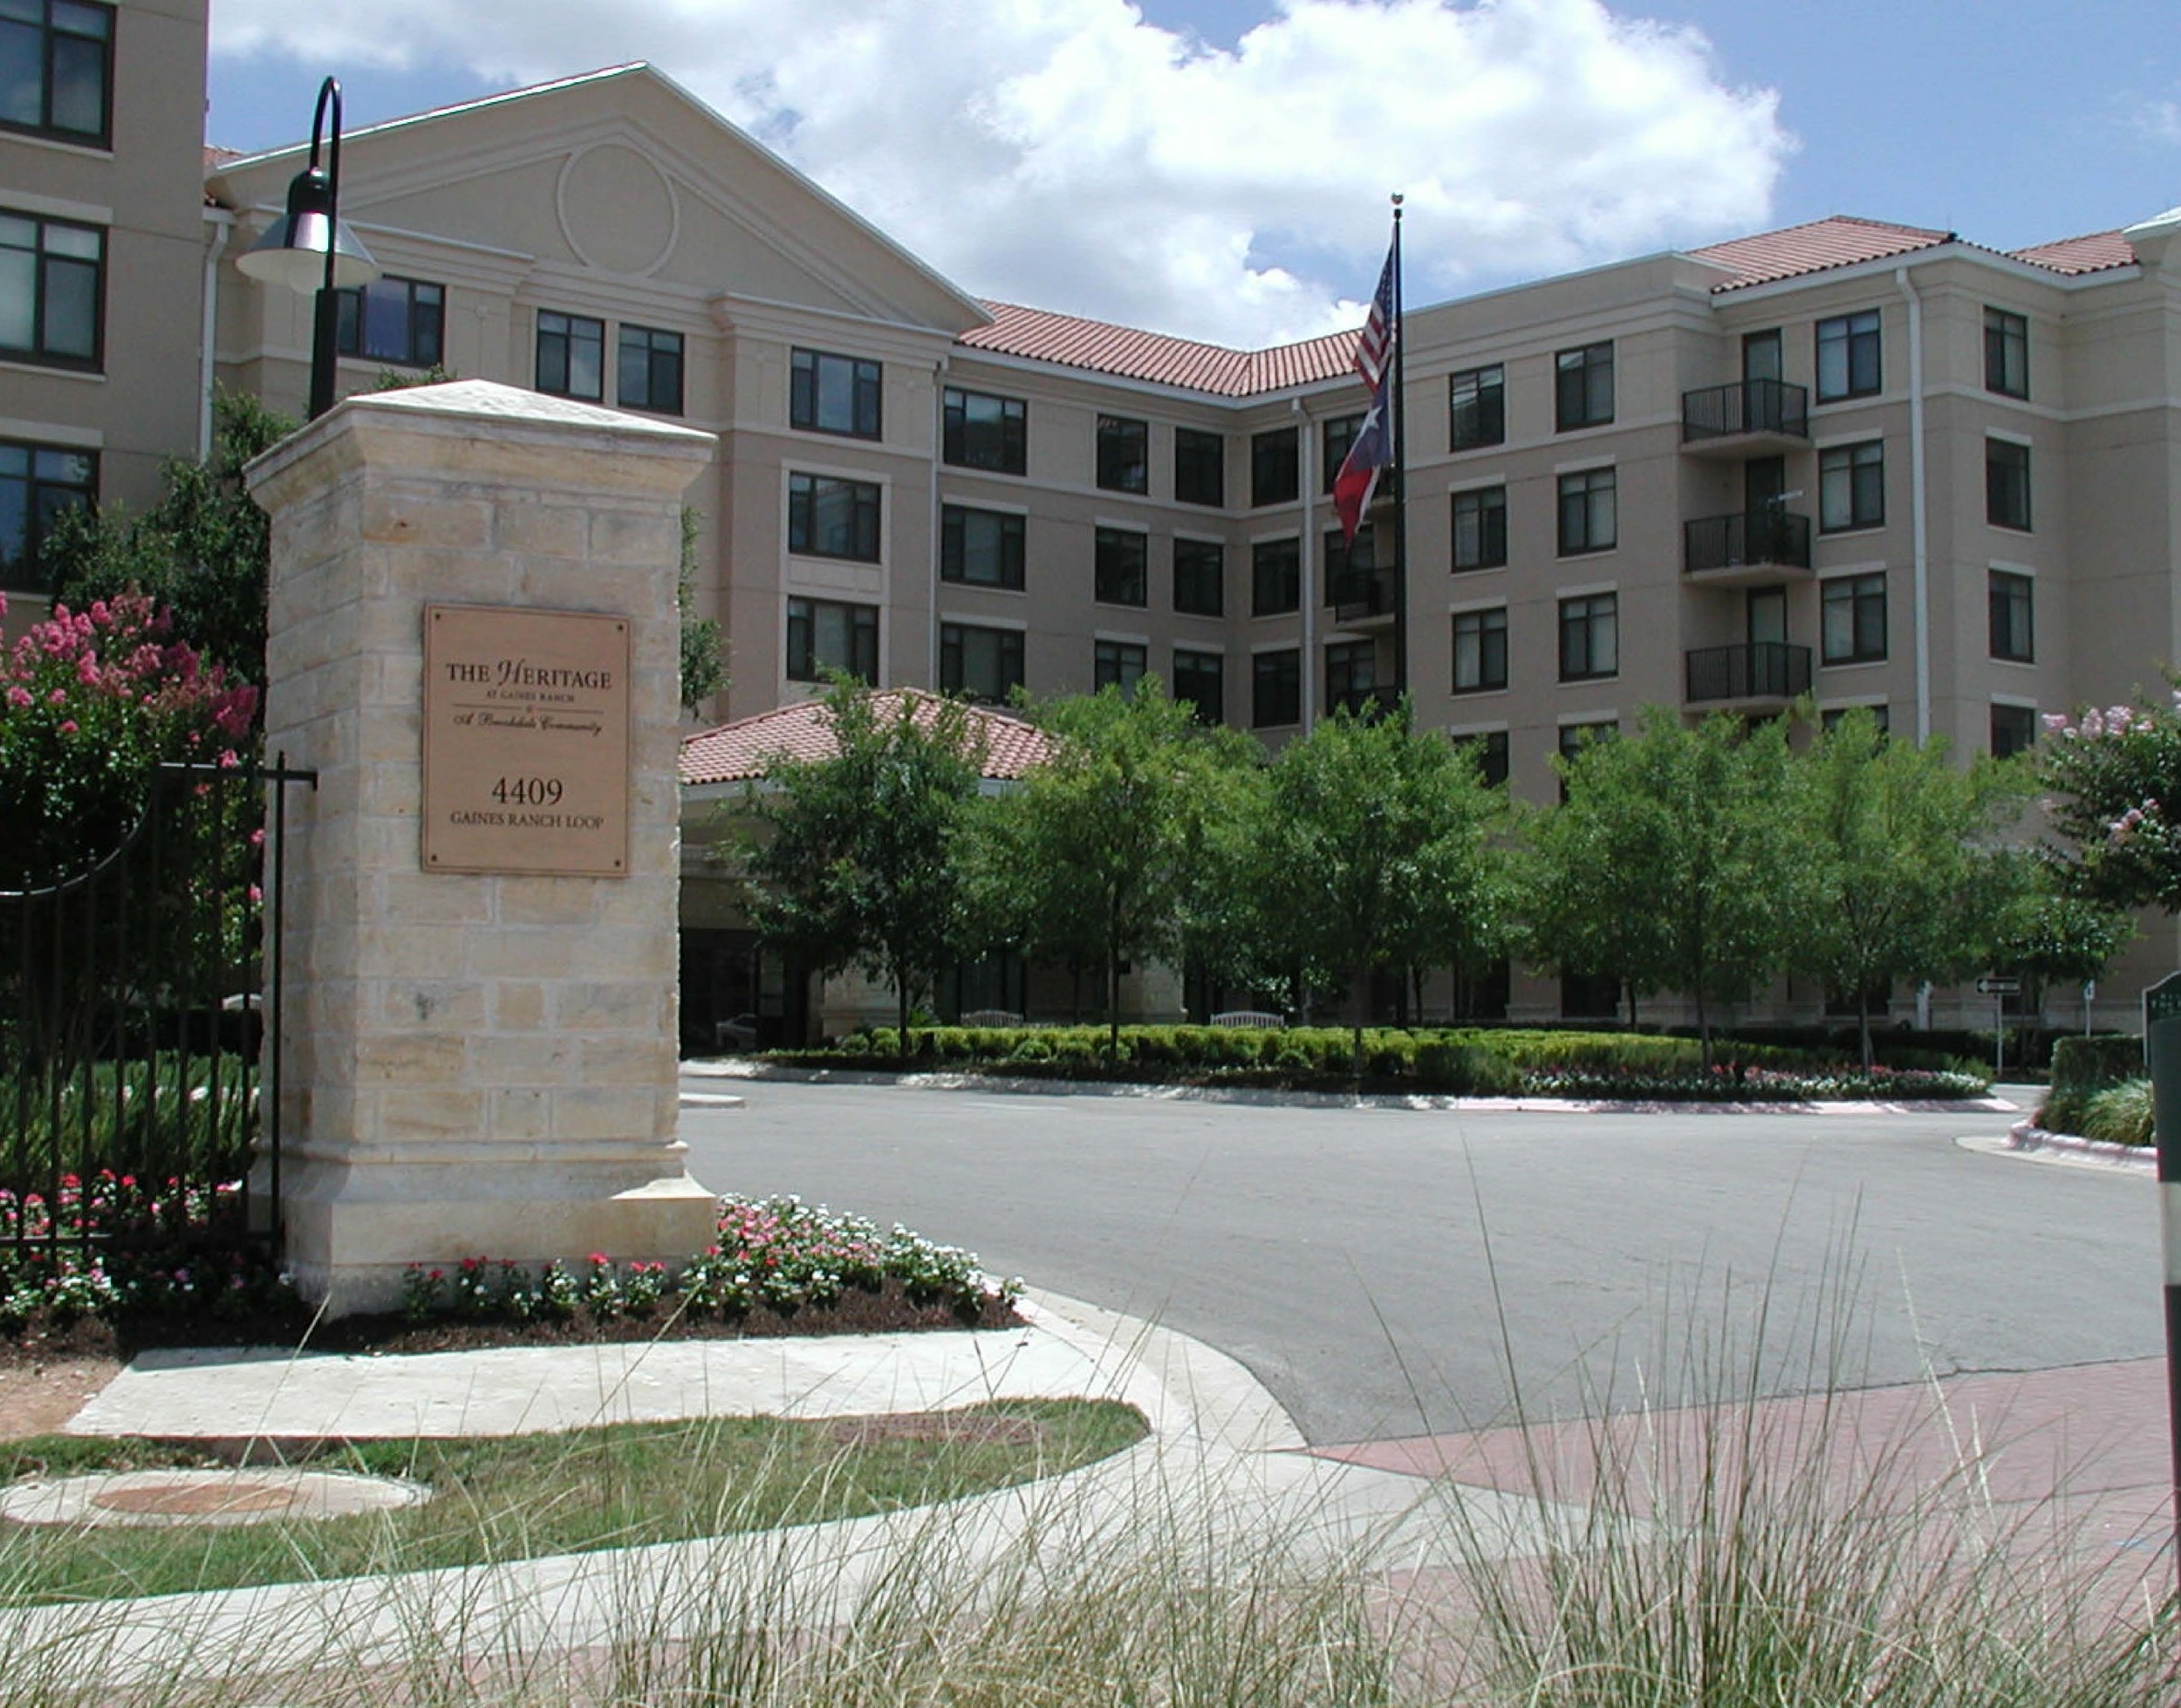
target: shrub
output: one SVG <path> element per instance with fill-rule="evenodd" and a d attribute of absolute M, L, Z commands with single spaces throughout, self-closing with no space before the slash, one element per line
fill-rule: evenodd
<path fill-rule="evenodd" d="M 1495 1052 L 1473 1043 L 1441 1039 L 1419 1042 L 1415 1052 L 1415 1071 L 1419 1083 L 1432 1090 L 1456 1095 L 1508 1096 L 1521 1090 L 1521 1075 L 1512 1062 Z"/>
<path fill-rule="evenodd" d="M 1015 1045 L 1008 1058 L 1013 1061 L 1025 1062 L 1049 1062 L 1054 1058 L 1051 1046 L 1043 1040 L 1034 1035 L 1022 1037 Z"/>
<path fill-rule="evenodd" d="M 2057 1041 L 2053 1049 L 2051 1076 L 2054 1091 L 2092 1090 L 2142 1076 L 2144 1065 L 2143 1040 L 2130 1035 L 2068 1035 Z"/>
<path fill-rule="evenodd" d="M 2080 1130 L 2082 1138 L 2145 1148 L 2155 1143 L 2152 1092 L 2150 1080 L 2138 1078 L 2103 1088 L 2089 1096 Z"/>

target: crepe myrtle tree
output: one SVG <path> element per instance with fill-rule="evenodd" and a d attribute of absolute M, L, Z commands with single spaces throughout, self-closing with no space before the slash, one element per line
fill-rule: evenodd
<path fill-rule="evenodd" d="M 1567 799 L 1538 816 L 1532 831 L 1527 907 L 1532 950 L 1565 971 L 1617 973 L 1634 992 L 1678 990 L 1694 1001 L 1704 1065 L 1712 1065 L 1712 1028 L 1718 1006 L 1741 1001 L 1781 964 L 1794 833 L 1785 814 L 1788 755 L 1784 724 L 1771 721 L 1753 728 L 1723 715 L 1689 728 L 1671 707 L 1644 707 L 1634 735 L 1590 743 L 1560 763 Z"/>
<path fill-rule="evenodd" d="M 2034 750 L 2036 777 L 2048 795 L 2048 815 L 2063 885 L 2070 892 L 2115 908 L 2158 907 L 2171 915 L 2181 910 L 2181 678 L 2170 674 L 2167 695 L 2138 695 L 2138 703 L 2087 708 L 2075 718 L 2056 714 L 2045 718 L 2045 736 Z"/>
<path fill-rule="evenodd" d="M 1325 968 L 1345 983 L 1350 998 L 1351 1071 L 1361 1076 L 1370 974 L 1380 967 L 1401 970 L 1438 957 L 1489 930 L 1489 833 L 1502 815 L 1503 796 L 1482 785 L 1473 753 L 1434 732 L 1418 731 L 1406 698 L 1387 713 L 1359 717 L 1341 707 L 1280 753 L 1267 775 L 1255 884 L 1275 959 Z"/>
<path fill-rule="evenodd" d="M 965 827 L 978 790 L 983 756 L 981 739 L 964 703 L 926 693 L 877 694 L 858 681 L 837 677 L 823 702 L 835 752 L 823 760 L 773 759 L 744 796 L 740 847 L 752 922 L 768 947 L 800 953 L 822 974 L 853 967 L 891 983 L 896 994 L 900 1049 L 909 1055 L 913 1006 L 933 991 L 940 971 L 968 950 L 971 917 L 962 857 Z"/>

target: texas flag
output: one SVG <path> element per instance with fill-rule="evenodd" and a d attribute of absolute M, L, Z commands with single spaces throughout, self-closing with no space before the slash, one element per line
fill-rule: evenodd
<path fill-rule="evenodd" d="M 1381 374 L 1371 404 L 1332 484 L 1334 504 L 1347 542 L 1353 542 L 1383 469 L 1392 462 L 1390 393 L 1391 373 Z"/>

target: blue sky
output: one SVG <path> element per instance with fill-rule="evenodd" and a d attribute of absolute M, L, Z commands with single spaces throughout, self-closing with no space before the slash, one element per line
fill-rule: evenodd
<path fill-rule="evenodd" d="M 372 7 L 300 7 L 288 0 L 215 0 L 209 140 L 250 149 L 304 134 L 319 76 L 342 77 L 349 126 L 627 58 L 649 58 L 972 291 L 1241 344 L 1304 335 L 1349 321 L 1375 274 L 1388 188 L 1408 189 L 1412 301 L 1439 298 L 1624 256 L 1843 212 L 1947 229 L 2002 249 L 2128 223 L 2181 202 L 2181 45 L 2172 0 L 1493 0 L 1480 6 L 1407 0 L 375 0 Z"/>

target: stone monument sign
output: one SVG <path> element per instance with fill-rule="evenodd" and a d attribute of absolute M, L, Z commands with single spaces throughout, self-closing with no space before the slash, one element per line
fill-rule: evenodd
<path fill-rule="evenodd" d="M 405 1268 L 475 1255 L 530 1263 L 605 1251 L 619 1259 L 680 1260 L 711 1239 L 714 1199 L 687 1174 L 677 1134 L 679 514 L 682 491 L 711 459 L 711 434 L 481 381 L 352 397 L 253 464 L 250 489 L 272 516 L 266 747 L 318 772 L 316 795 L 290 809 L 282 1193 L 289 1265 L 303 1294 L 340 1313 L 393 1304 Z"/>

